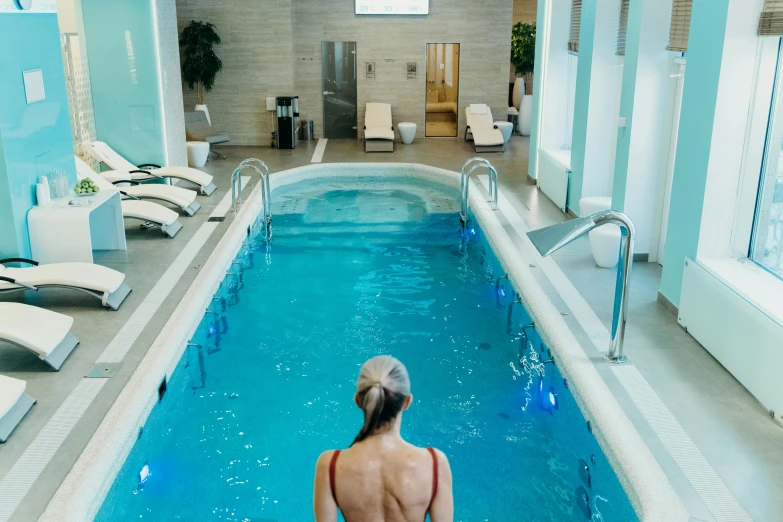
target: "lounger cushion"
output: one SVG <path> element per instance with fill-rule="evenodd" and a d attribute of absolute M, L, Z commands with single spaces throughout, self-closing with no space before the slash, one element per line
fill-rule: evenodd
<path fill-rule="evenodd" d="M 393 128 L 392 118 L 391 105 L 383 103 L 367 103 L 365 115 L 365 139 L 371 139 L 394 140 L 395 136 Z"/>
<path fill-rule="evenodd" d="M 71 317 L 40 308 L 19 303 L 0 302 L 0 339 L 7 340 L 27 348 L 36 353 L 41 359 L 45 359 L 49 354 L 57 348 L 69 332 L 74 320 Z"/>
<path fill-rule="evenodd" d="M 122 211 L 124 217 L 139 219 L 153 222 L 157 224 L 166 226 L 172 224 L 177 221 L 179 214 L 165 207 L 155 203 L 144 201 L 131 200 L 127 199 L 122 201 Z"/>
<path fill-rule="evenodd" d="M 505 142 L 501 131 L 495 128 L 493 117 L 489 110 L 480 114 L 476 114 L 472 112 L 471 107 L 466 107 L 466 114 L 467 124 L 470 128 L 470 132 L 472 133 L 475 145 L 484 147 L 489 146 L 502 146 Z"/>
<path fill-rule="evenodd" d="M 104 266 L 90 263 L 76 262 L 62 263 L 45 264 L 31 267 L 15 268 L 0 265 L 0 275 L 9 277 L 32 286 L 57 285 L 76 287 L 106 294 L 110 294 L 116 291 L 124 283 L 125 274 Z M 9 283 L 0 281 L 0 290 L 17 287 Z"/>
<path fill-rule="evenodd" d="M 8 413 L 16 404 L 19 399 L 24 394 L 26 387 L 26 382 L 22 380 L 16 379 L 2 375 L 0 375 L 0 418 L 5 417 Z"/>
<path fill-rule="evenodd" d="M 196 169 L 188 167 L 164 167 L 157 169 L 152 169 L 150 174 L 136 173 L 132 174 L 132 179 L 138 181 L 144 181 L 154 179 L 156 177 L 170 177 L 181 178 L 192 182 L 200 186 L 205 187 L 211 184 L 213 180 L 212 176 Z M 104 142 L 96 141 L 91 143 L 89 148 L 90 152 L 95 158 L 109 166 L 112 170 L 129 172 L 140 169 L 136 166 L 129 162 L 117 153 Z"/>
<path fill-rule="evenodd" d="M 374 139 L 393 140 L 395 139 L 395 135 L 394 131 L 390 128 L 376 127 L 368 127 L 365 131 L 365 139 Z"/>

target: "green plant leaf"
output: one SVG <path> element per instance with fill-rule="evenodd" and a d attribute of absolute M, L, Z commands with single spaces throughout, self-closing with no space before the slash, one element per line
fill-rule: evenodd
<path fill-rule="evenodd" d="M 210 92 L 214 86 L 216 77 L 223 67 L 222 62 L 215 52 L 213 48 L 221 43 L 221 38 L 217 33 L 213 24 L 194 20 L 182 32 L 179 39 L 179 44 L 183 51 L 182 70 L 183 79 L 188 86 L 193 91 L 200 83 L 206 92 Z"/>
<path fill-rule="evenodd" d="M 535 54 L 536 24 L 519 23 L 513 26 L 511 48 L 511 62 L 517 75 L 524 75 L 531 74 L 534 70 Z"/>

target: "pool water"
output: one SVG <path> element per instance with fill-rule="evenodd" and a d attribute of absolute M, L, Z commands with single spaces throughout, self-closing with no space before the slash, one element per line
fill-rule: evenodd
<path fill-rule="evenodd" d="M 312 521 L 312 491 L 315 462 L 321 451 L 349 446 L 362 424 L 361 412 L 352 401 L 360 365 L 375 354 L 392 354 L 406 364 L 412 381 L 413 405 L 403 416 L 403 436 L 414 445 L 439 447 L 450 460 L 454 480 L 455 521 L 635 521 L 636 515 L 563 380 L 533 328 L 522 329 L 531 322 L 521 305 L 512 305 L 515 296 L 479 230 L 471 229 L 463 241 L 453 194 L 421 182 L 387 185 L 377 182 L 371 188 L 349 189 L 338 184 L 294 187 L 274 192 L 274 238 L 268 250 L 256 249 L 239 293 L 231 291 L 240 281 L 226 282 L 229 306 L 223 320 L 209 313 L 189 347 L 171 378 L 165 396 L 154 409 L 95 520 Z M 150 473 L 141 487 L 139 475 L 142 468 Z"/>

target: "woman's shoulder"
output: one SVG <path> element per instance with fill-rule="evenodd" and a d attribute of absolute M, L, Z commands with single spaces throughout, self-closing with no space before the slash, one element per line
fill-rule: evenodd
<path fill-rule="evenodd" d="M 333 458 L 340 450 L 329 450 L 322 452 L 318 459 L 316 466 L 317 470 L 328 470 L 329 467 Z"/>

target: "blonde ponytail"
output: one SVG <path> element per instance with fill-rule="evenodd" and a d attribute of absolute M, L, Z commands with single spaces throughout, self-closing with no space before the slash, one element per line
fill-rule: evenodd
<path fill-rule="evenodd" d="M 356 401 L 364 413 L 364 423 L 361 430 L 354 441 L 354 444 L 366 439 L 388 425 L 400 413 L 410 392 L 410 380 L 405 366 L 396 358 L 389 356 L 378 356 L 369 360 L 362 366 L 357 383 Z"/>

